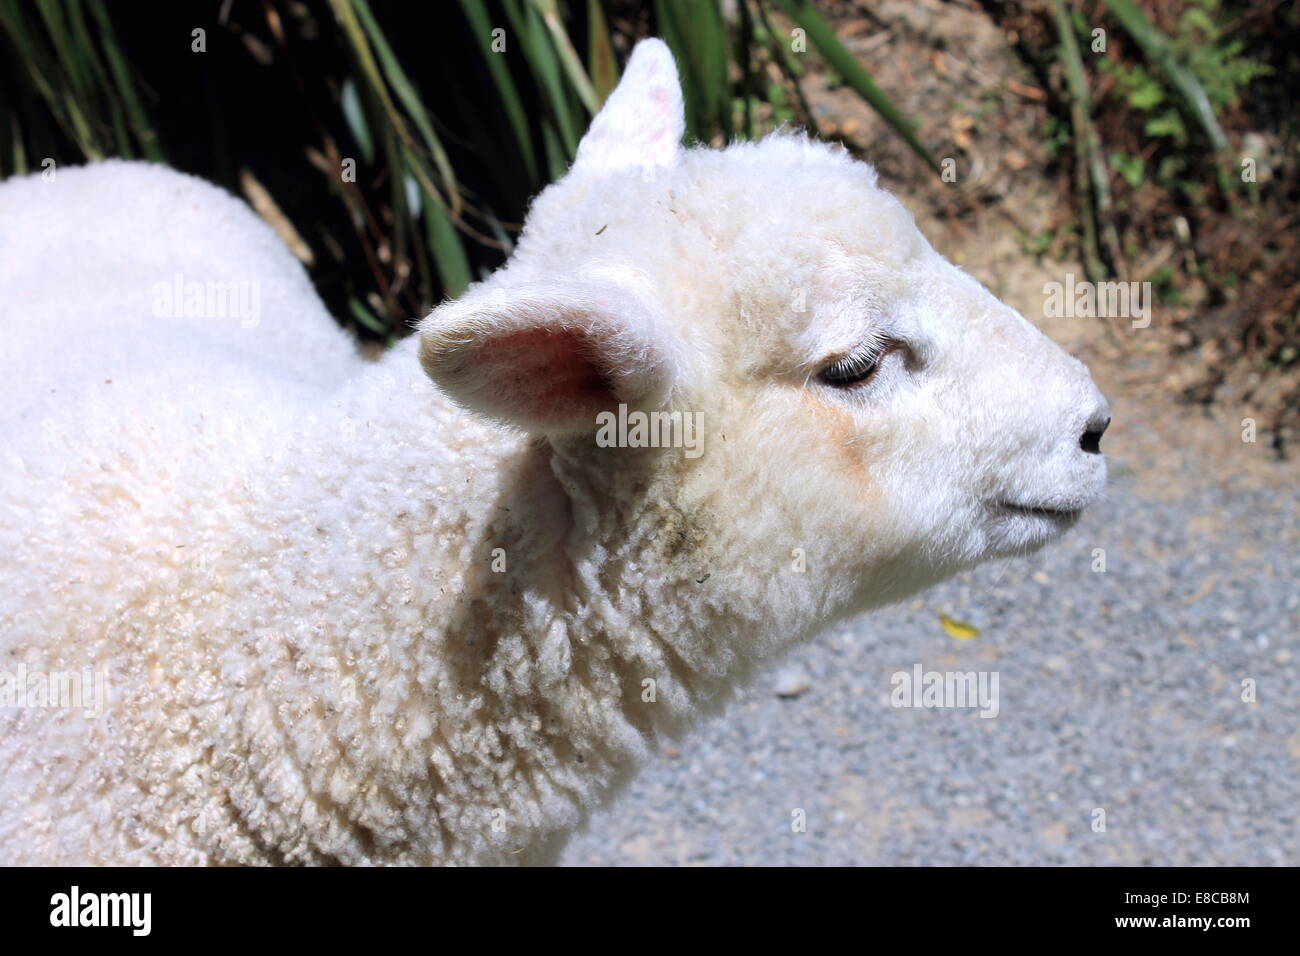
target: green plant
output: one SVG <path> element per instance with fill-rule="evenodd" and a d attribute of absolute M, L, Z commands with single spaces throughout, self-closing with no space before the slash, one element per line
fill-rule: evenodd
<path fill-rule="evenodd" d="M 1146 167 L 1145 160 L 1139 156 L 1130 156 L 1122 152 L 1111 152 L 1110 159 L 1111 166 L 1119 172 L 1132 188 L 1140 187 L 1146 177 Z"/>
<path fill-rule="evenodd" d="M 167 162 L 238 190 L 254 182 L 277 208 L 277 226 L 294 236 L 331 309 L 369 336 L 386 342 L 406 332 L 409 321 L 442 296 L 454 296 L 509 252 L 529 197 L 566 171 L 589 120 L 618 80 L 618 55 L 646 31 L 663 36 L 674 50 L 683 81 L 690 137 L 699 141 L 756 137 L 783 123 L 802 122 L 816 135 L 817 124 L 800 87 L 806 58 L 791 51 L 792 24 L 807 32 L 810 52 L 824 57 L 932 167 L 935 163 L 903 116 L 842 45 L 820 15 L 802 0 L 738 0 L 727 20 L 721 0 L 648 0 L 641 8 L 616 0 L 466 0 L 434 5 L 389 3 L 384 0 L 265 0 L 258 4 L 211 4 L 199 14 L 187 4 L 131 4 L 92 0 L 0 0 L 0 177 L 29 171 L 51 160 L 61 165 L 121 155 Z M 203 51 L 190 48 L 195 28 L 204 30 Z"/>
<path fill-rule="evenodd" d="M 1268 66 L 1243 55 L 1244 42 L 1231 36 L 1231 19 L 1224 13 L 1220 0 L 1191 0 L 1177 21 L 1177 31 L 1167 37 L 1159 33 L 1133 5 L 1125 0 L 1106 0 L 1111 9 L 1139 43 L 1147 57 L 1146 63 L 1101 59 L 1099 67 L 1115 79 L 1118 92 L 1133 110 L 1145 115 L 1142 128 L 1146 136 L 1180 148 L 1189 144 L 1189 134 L 1183 115 L 1188 112 L 1217 149 L 1227 145 L 1215 115 L 1216 111 L 1237 106 L 1243 90 L 1253 81 L 1272 72 Z M 1171 164 L 1158 170 L 1159 177 L 1176 175 L 1180 168 Z"/>

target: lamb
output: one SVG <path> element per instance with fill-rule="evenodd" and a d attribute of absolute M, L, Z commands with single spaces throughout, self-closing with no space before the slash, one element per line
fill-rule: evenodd
<path fill-rule="evenodd" d="M 0 435 L 0 692 L 0 863 L 544 864 L 657 741 L 717 706 L 756 667 L 835 620 L 896 600 L 990 557 L 1028 553 L 1068 529 L 1106 481 L 1097 443 L 1110 412 L 1084 367 L 934 251 L 866 164 L 788 132 L 722 149 L 682 149 L 682 97 L 668 48 L 645 40 L 585 137 L 570 173 L 535 199 L 516 253 L 504 268 L 423 319 L 418 333 L 372 364 L 357 356 L 316 298 L 300 266 L 248 209 L 211 187 L 154 166 L 111 162 L 0 185 L 0 315 L 6 341 Z M 157 296 L 174 278 L 259 284 L 260 320 L 157 316 Z M 72 706 L 41 691 L 83 673 L 107 678 L 102 707 Z M 699 427 L 696 455 L 666 426 L 656 442 L 633 440 L 634 416 L 657 412 Z"/>

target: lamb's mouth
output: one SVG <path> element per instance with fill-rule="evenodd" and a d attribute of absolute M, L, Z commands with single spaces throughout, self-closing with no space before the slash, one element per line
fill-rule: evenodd
<path fill-rule="evenodd" d="M 1077 521 L 1082 513 L 1082 509 L 1066 509 L 1019 504 L 1008 502 L 997 502 L 992 507 L 993 512 L 1000 516 L 1025 516 L 1047 520 L 1063 525 L 1070 525 Z"/>
<path fill-rule="evenodd" d="M 990 553 L 1001 555 L 1021 555 L 1028 554 L 1063 535 L 1075 525 L 1082 513 L 1082 508 L 1073 509 L 1038 505 L 1030 505 L 1004 501 L 993 501 L 987 507 L 991 522 L 989 529 Z"/>

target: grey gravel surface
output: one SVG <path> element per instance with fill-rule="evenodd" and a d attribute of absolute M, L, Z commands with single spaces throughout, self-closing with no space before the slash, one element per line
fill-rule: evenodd
<path fill-rule="evenodd" d="M 1064 540 L 1032 557 L 981 567 L 896 607 L 874 612 L 822 635 L 772 667 L 725 708 L 646 765 L 613 807 L 599 812 L 563 853 L 564 864 L 955 865 L 1293 865 L 1300 861 L 1300 684 L 1295 663 L 1300 622 L 1300 521 L 1296 489 L 1287 480 L 1252 484 L 1231 480 L 1231 447 L 1223 458 L 1177 465 L 1177 474 L 1137 482 L 1137 461 L 1113 460 L 1110 494 Z M 904 709 L 890 706 L 891 675 L 920 663 L 926 670 L 998 672 L 1000 713 L 989 720 L 968 709 Z M 942 630 L 940 612 L 981 628 L 975 639 L 957 640 Z M 1256 702 L 1243 701 L 1244 680 L 1254 680 Z M 806 832 L 794 832 L 792 813 L 806 814 Z M 1106 572 L 1093 571 L 1097 548 L 1105 550 Z"/>

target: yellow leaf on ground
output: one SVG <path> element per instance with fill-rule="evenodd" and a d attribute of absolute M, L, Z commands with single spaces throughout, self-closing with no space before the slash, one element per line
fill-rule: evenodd
<path fill-rule="evenodd" d="M 946 614 L 940 613 L 941 624 L 945 632 L 952 637 L 961 640 L 972 640 L 980 634 L 979 629 L 965 622 L 952 618 Z"/>

